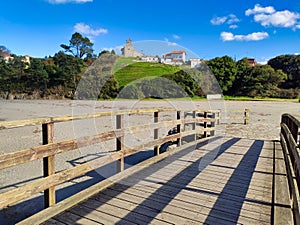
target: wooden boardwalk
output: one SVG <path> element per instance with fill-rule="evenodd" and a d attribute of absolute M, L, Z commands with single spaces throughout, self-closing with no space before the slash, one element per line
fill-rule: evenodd
<path fill-rule="evenodd" d="M 148 167 L 146 162 L 137 170 L 118 182 L 86 200 L 49 220 L 43 224 L 170 224 L 293 224 L 291 214 L 285 167 L 281 146 L 279 142 L 231 138 L 222 138 L 214 137 L 208 140 L 200 140 L 197 145 L 184 145 L 169 152 L 163 153 L 169 155 Z"/>

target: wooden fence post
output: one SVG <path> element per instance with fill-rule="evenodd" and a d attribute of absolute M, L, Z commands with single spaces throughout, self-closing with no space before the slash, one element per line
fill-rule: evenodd
<path fill-rule="evenodd" d="M 215 134 L 215 127 L 216 121 L 215 123 L 216 116 L 216 112 L 212 112 L 212 118 L 210 119 L 212 119 L 211 123 L 211 127 L 210 136 L 214 136 Z"/>
<path fill-rule="evenodd" d="M 196 111 L 193 111 L 192 114 L 192 116 L 195 121 L 193 124 L 193 128 L 192 128 L 194 131 L 195 132 L 194 137 L 194 141 L 198 140 L 197 139 L 197 132 L 196 125 L 197 127 L 196 116 Z"/>
<path fill-rule="evenodd" d="M 49 123 L 45 124 L 42 124 L 42 144 L 44 145 L 48 144 L 53 143 L 54 133 L 54 123 Z M 43 173 L 44 177 L 46 177 L 55 174 L 55 156 L 54 155 L 43 158 Z M 55 186 L 48 188 L 44 192 L 44 208 L 47 208 L 55 204 L 56 202 L 55 190 Z"/>
<path fill-rule="evenodd" d="M 215 124 L 220 125 L 221 121 L 221 110 L 219 110 L 215 113 L 217 113 L 217 123 Z"/>
<path fill-rule="evenodd" d="M 121 115 L 116 115 L 116 129 L 120 129 L 124 128 L 124 116 L 123 114 Z M 119 151 L 123 150 L 124 148 L 124 135 L 123 135 L 120 137 L 116 138 L 116 150 Z M 124 155 L 122 152 L 122 156 L 117 162 L 117 172 L 120 172 L 124 170 Z"/>
<path fill-rule="evenodd" d="M 154 123 L 158 123 L 159 122 L 160 112 L 156 111 L 158 112 L 154 112 Z M 154 140 L 157 140 L 159 137 L 159 128 L 155 128 L 154 131 Z M 159 147 L 161 146 L 154 146 L 154 156 L 158 155 L 160 154 Z"/>
<path fill-rule="evenodd" d="M 206 127 L 207 129 L 207 123 L 205 120 L 204 125 L 204 129 L 205 129 L 204 133 L 204 137 L 205 139 L 208 135 L 207 134 Z M 205 110 L 204 115 L 204 119 L 207 119 L 207 116 L 208 114 Z"/>
<path fill-rule="evenodd" d="M 249 109 L 245 109 L 244 114 L 244 125 L 245 125 L 249 124 L 249 118 L 250 110 Z"/>
<path fill-rule="evenodd" d="M 180 136 L 177 140 L 177 145 L 178 147 L 181 146 L 181 142 L 182 138 Z M 181 111 L 177 111 L 177 120 L 181 120 Z M 177 127 L 177 133 L 180 133 L 181 135 L 181 124 L 178 124 Z"/>

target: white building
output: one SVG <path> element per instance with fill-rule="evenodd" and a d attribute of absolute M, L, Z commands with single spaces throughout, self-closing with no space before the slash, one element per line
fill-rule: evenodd
<path fill-rule="evenodd" d="M 199 67 L 202 61 L 201 59 L 197 58 L 192 58 L 190 59 L 191 67 L 191 68 L 195 68 Z"/>
<path fill-rule="evenodd" d="M 162 59 L 161 62 L 165 64 L 176 65 L 181 65 L 185 63 L 186 61 L 186 51 L 182 50 L 177 50 L 166 54 L 164 54 Z"/>
<path fill-rule="evenodd" d="M 142 56 L 141 59 L 141 61 L 146 62 L 153 62 L 158 63 L 160 60 L 160 58 L 156 56 Z"/>

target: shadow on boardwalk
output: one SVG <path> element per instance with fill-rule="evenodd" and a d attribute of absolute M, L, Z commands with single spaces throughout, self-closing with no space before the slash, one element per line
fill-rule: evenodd
<path fill-rule="evenodd" d="M 130 209 L 126 215 L 118 215 L 112 211 L 112 215 L 120 218 L 116 224 L 121 224 L 133 222 L 140 224 L 148 224 L 155 221 L 155 217 L 161 213 L 169 204 L 183 190 L 202 193 L 203 194 L 212 195 L 217 197 L 206 218 L 203 222 L 209 224 L 213 224 L 225 222 L 225 224 L 236 224 L 239 218 L 240 212 L 245 201 L 252 177 L 260 155 L 264 142 L 259 140 L 254 141 L 240 161 L 220 193 L 215 192 L 198 188 L 191 188 L 189 185 L 200 173 L 217 159 L 240 140 L 239 138 L 233 138 L 228 140 L 220 145 L 216 144 L 214 149 L 206 151 L 204 155 L 192 163 L 170 179 L 166 181 L 156 182 L 147 178 L 154 174 L 171 163 L 201 147 L 205 147 L 208 143 L 212 143 L 220 139 L 220 137 L 214 137 L 208 141 L 204 141 L 196 146 L 189 147 L 179 152 L 156 164 L 150 168 L 146 168 L 132 175 L 120 183 L 113 186 L 107 189 L 103 192 L 82 203 L 81 206 L 84 206 L 85 210 L 78 212 L 78 206 L 73 207 L 73 211 L 76 211 L 82 217 L 89 214 L 103 205 L 107 204 L 111 200 L 118 197 L 120 193 L 125 192 L 140 181 L 154 182 L 161 186 L 143 200 Z M 229 207 L 224 204 L 224 196 L 227 195 L 228 202 L 232 201 L 228 196 L 229 192 L 238 193 L 238 197 L 235 196 L 234 203 L 234 211 L 220 213 L 220 208 Z M 90 174 L 94 177 L 93 182 L 97 182 L 101 180 L 98 173 Z M 54 219 L 63 222 L 63 214 Z M 242 186 L 238 181 L 242 173 L 243 179 Z M 69 187 L 62 191 L 72 191 Z M 136 216 L 145 213 L 143 216 L 138 217 Z"/>

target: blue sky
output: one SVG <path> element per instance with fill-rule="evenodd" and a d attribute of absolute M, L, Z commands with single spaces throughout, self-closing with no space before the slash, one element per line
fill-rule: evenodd
<path fill-rule="evenodd" d="M 214 0 L 205 1 L 197 0 L 176 1 L 172 0 L 123 0 L 119 1 L 113 0 L 2 0 L 0 4 L 1 11 L 0 18 L 0 45 L 4 45 L 13 53 L 19 55 L 29 55 L 33 57 L 39 57 L 52 56 L 61 50 L 60 44 L 68 44 L 72 34 L 77 31 L 91 39 L 94 44 L 95 54 L 105 49 L 115 48 L 124 45 L 126 39 L 130 38 L 134 41 L 152 40 L 165 41 L 171 46 L 178 49 L 182 46 L 196 53 L 200 58 L 209 59 L 219 56 L 228 55 L 238 60 L 243 57 L 255 57 L 258 62 L 264 62 L 275 56 L 283 54 L 295 54 L 300 53 L 300 0 L 249 0 L 245 1 L 237 0 L 228 0 L 224 1 Z"/>

